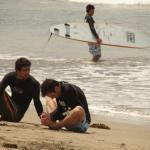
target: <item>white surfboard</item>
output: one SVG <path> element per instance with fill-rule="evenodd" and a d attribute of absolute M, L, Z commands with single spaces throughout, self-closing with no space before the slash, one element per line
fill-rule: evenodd
<path fill-rule="evenodd" d="M 109 24 L 108 23 L 104 23 L 102 24 L 95 24 L 95 27 L 97 32 L 102 40 L 102 45 L 115 46 L 119 47 L 132 48 L 137 48 L 141 49 L 150 47 L 150 39 L 146 34 L 135 29 L 126 28 L 121 26 Z M 53 26 L 50 28 L 50 32 L 55 35 L 70 39 L 79 41 L 86 42 L 96 43 L 96 41 L 87 23 L 64 23 L 66 24 L 61 24 Z"/>

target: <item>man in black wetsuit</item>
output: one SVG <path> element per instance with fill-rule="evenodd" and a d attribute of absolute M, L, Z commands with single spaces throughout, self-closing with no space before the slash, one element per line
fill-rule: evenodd
<path fill-rule="evenodd" d="M 94 26 L 95 21 L 94 20 L 92 16 L 94 15 L 94 13 L 95 7 L 92 5 L 90 4 L 86 6 L 86 13 L 87 13 L 85 17 L 85 23 L 86 21 L 89 25 L 91 31 L 97 42 L 96 44 L 92 43 L 88 43 L 89 47 L 89 52 L 93 55 L 93 59 L 91 59 L 95 62 L 97 62 L 101 56 L 101 49 L 100 45 L 102 41 L 99 37 Z"/>
<path fill-rule="evenodd" d="M 77 86 L 63 81 L 59 82 L 55 80 L 51 79 L 47 79 L 42 83 L 41 88 L 42 96 L 47 96 L 51 98 L 51 100 L 56 100 L 57 106 L 54 110 L 52 107 L 55 105 L 52 105 L 51 107 L 53 110 L 53 112 L 49 113 L 43 113 L 41 116 L 41 123 L 44 125 L 48 126 L 52 129 L 59 129 L 63 127 L 66 127 L 68 130 L 78 132 L 86 132 L 86 131 L 88 128 L 91 121 L 90 113 L 88 107 L 87 101 L 85 96 L 82 90 Z"/>
<path fill-rule="evenodd" d="M 43 111 L 43 108 L 41 102 L 39 98 L 40 96 L 40 85 L 38 81 L 33 77 L 30 75 L 30 71 L 31 63 L 28 59 L 22 57 L 22 58 L 17 59 L 17 60 L 15 64 L 15 72 L 11 72 L 5 75 L 0 84 L 0 120 L 3 120 L 13 122 L 19 122 L 23 117 L 28 108 L 30 103 L 33 98 L 34 101 L 34 105 L 38 114 L 39 118 Z M 5 90 L 7 86 L 9 86 L 11 90 L 11 98 L 5 91 Z"/>

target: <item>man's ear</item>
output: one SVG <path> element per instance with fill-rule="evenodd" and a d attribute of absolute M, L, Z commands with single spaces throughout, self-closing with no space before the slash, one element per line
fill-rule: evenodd
<path fill-rule="evenodd" d="M 21 70 L 16 70 L 16 74 L 18 75 L 20 71 Z"/>
<path fill-rule="evenodd" d="M 59 87 L 57 86 L 54 87 L 54 92 L 57 92 Z"/>

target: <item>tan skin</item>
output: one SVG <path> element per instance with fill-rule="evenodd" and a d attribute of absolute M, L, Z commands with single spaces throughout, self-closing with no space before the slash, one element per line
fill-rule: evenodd
<path fill-rule="evenodd" d="M 73 110 L 71 110 L 67 116 L 62 120 L 58 122 L 53 122 L 50 118 L 50 114 L 45 112 L 43 114 L 42 112 L 41 119 L 41 123 L 46 126 L 48 126 L 52 129 L 61 129 L 63 127 L 68 127 L 75 124 L 82 122 L 84 118 L 85 114 L 85 113 L 84 109 L 80 106 L 76 106 Z M 61 94 L 61 89 L 60 85 L 55 87 L 55 92 L 49 92 L 45 95 L 51 98 L 52 99 L 54 99 L 60 96 Z M 50 106 L 53 107 L 57 105 L 55 105 Z M 53 108 L 54 111 L 57 108 Z M 53 101 L 54 103 L 56 102 L 54 101 Z"/>

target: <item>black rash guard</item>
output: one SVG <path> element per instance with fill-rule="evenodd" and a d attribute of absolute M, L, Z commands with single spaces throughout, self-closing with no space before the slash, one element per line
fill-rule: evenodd
<path fill-rule="evenodd" d="M 40 94 L 40 85 L 38 81 L 33 77 L 31 75 L 25 80 L 21 80 L 16 78 L 16 74 L 15 72 L 11 72 L 6 75 L 5 76 L 2 80 L 0 84 L 0 95 L 4 92 L 6 87 L 9 86 L 11 90 L 12 95 L 11 96 L 12 100 L 19 110 L 19 112 L 23 115 L 26 111 L 27 110 L 32 99 L 34 100 L 34 105 L 39 116 L 40 116 L 43 111 L 43 108 L 40 99 L 39 100 Z"/>
<path fill-rule="evenodd" d="M 90 113 L 88 107 L 87 101 L 85 96 L 82 90 L 78 87 L 72 84 L 62 81 L 61 83 L 60 81 L 61 91 L 61 95 L 60 97 L 56 99 L 58 107 L 56 112 L 54 113 L 53 118 L 55 120 L 62 120 L 67 114 L 67 112 L 73 109 L 77 106 L 82 106 L 85 111 L 86 117 L 87 122 L 89 123 L 91 122 L 91 118 Z"/>
<path fill-rule="evenodd" d="M 92 16 L 86 15 L 85 18 L 85 23 L 86 21 L 89 25 L 91 31 L 96 39 L 99 38 L 99 37 L 95 29 L 94 24 L 95 22 Z"/>

